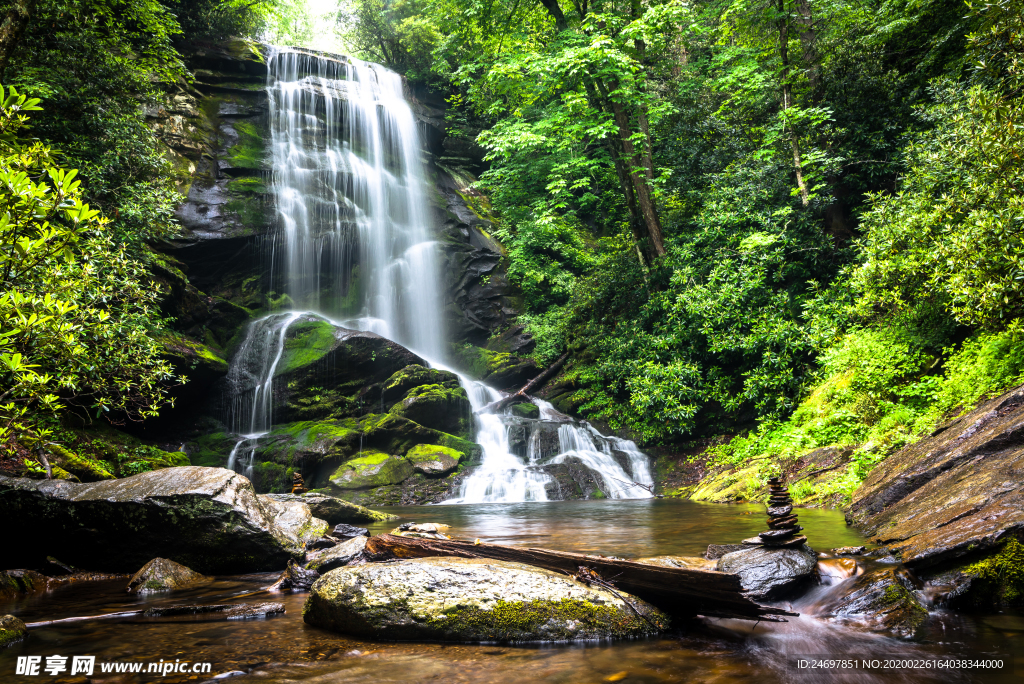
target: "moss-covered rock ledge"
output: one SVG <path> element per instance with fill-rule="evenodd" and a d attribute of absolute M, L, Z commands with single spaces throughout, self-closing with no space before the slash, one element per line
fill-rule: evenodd
<path fill-rule="evenodd" d="M 490 560 L 443 557 L 339 568 L 328 573 L 315 582 L 303 611 L 305 623 L 358 637 L 396 640 L 515 643 L 548 641 L 565 642 L 600 639 L 623 639 L 653 635 L 668 628 L 668 617 L 632 595 L 623 595 L 643 617 L 639 617 L 623 600 L 600 588 L 588 587 L 556 573 L 521 564 Z"/>

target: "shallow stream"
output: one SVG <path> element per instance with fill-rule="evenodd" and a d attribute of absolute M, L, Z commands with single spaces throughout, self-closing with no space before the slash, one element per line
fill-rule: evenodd
<path fill-rule="evenodd" d="M 33 628 L 29 640 L 0 652 L 0 682 L 200 682 L 230 671 L 245 672 L 227 682 L 293 682 L 305 684 L 374 682 L 548 682 L 554 684 L 613 682 L 923 682 L 1024 682 L 1024 617 L 1010 614 L 972 615 L 935 612 L 922 640 L 910 642 L 873 635 L 804 616 L 781 625 L 704 619 L 680 625 L 675 633 L 656 639 L 621 643 L 522 647 L 370 642 L 350 639 L 303 624 L 301 612 L 306 593 L 245 595 L 271 584 L 275 573 L 227 577 L 193 590 L 140 598 L 125 595 L 125 580 L 74 584 L 0 606 L 0 614 L 13 613 L 26 622 L 135 610 L 141 607 L 186 603 L 282 601 L 287 613 L 264 619 L 231 621 L 204 616 L 106 619 Z M 487 504 L 387 509 L 407 521 L 449 523 L 458 537 L 505 544 L 582 551 L 631 558 L 659 555 L 701 555 L 709 543 L 734 543 L 764 528 L 763 507 L 754 505 L 709 505 L 684 501 L 647 499 L 628 501 L 578 501 L 523 504 Z M 92 677 L 14 676 L 17 655 L 95 655 L 97 662 L 209 661 L 211 674 L 96 674 Z M 979 658 L 988 655 L 1010 661 L 1002 671 L 961 673 L 945 670 L 849 671 L 835 675 L 797 668 L 798 658 L 926 658 L 940 655 Z M 819 550 L 864 542 L 837 511 L 800 510 L 798 515 L 811 544 Z M 792 606 L 806 611 L 816 601 L 815 592 Z M 389 530 L 395 523 L 376 526 L 376 532 Z"/>

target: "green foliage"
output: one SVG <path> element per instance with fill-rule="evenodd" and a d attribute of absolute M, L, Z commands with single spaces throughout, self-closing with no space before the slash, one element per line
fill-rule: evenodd
<path fill-rule="evenodd" d="M 38 110 L 38 99 L 29 99 L 12 88 L 5 93 L 0 89 L 0 206 L 0 303 L 0 439 L 30 428 L 25 421 L 30 411 L 52 412 L 66 406 L 77 407 L 113 420 L 140 419 L 155 415 L 173 378 L 169 364 L 160 359 L 161 348 L 151 335 L 161 322 L 154 308 L 158 294 L 148 287 L 145 269 L 110 239 L 109 222 L 85 202 L 76 171 L 59 168 L 46 145 L 18 137 L 29 119 L 21 112 Z"/>
<path fill-rule="evenodd" d="M 973 597 L 977 603 L 987 602 L 991 605 L 1019 605 L 1024 603 L 1024 544 L 1011 537 L 1001 547 L 998 552 L 983 560 L 966 567 L 963 572 L 973 577 L 979 586 L 971 588 Z"/>

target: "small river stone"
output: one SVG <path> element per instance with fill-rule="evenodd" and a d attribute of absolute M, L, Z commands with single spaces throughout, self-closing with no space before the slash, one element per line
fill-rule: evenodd
<path fill-rule="evenodd" d="M 519 563 L 449 557 L 436 557 L 388 563 L 373 563 L 331 571 L 315 582 L 302 613 L 307 624 L 363 638 L 465 642 L 496 642 L 509 643 L 629 638 L 656 634 L 668 627 L 668 617 L 642 601 L 620 592 L 647 620 L 641 618 L 609 591 L 577 582 L 566 576 Z"/>

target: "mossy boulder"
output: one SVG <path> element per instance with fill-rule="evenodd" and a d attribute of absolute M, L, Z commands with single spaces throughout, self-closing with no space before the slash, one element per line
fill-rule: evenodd
<path fill-rule="evenodd" d="M 0 616 L 0 648 L 3 648 L 23 639 L 28 635 L 28 631 L 24 622 L 12 615 Z"/>
<path fill-rule="evenodd" d="M 532 358 L 519 356 L 511 353 L 494 351 L 471 345 L 456 348 L 457 363 L 472 376 L 481 379 L 490 385 L 500 389 L 510 390 L 520 388 L 542 371 Z"/>
<path fill-rule="evenodd" d="M 414 364 L 405 367 L 396 372 L 384 382 L 381 391 L 383 401 L 387 404 L 392 404 L 404 398 L 410 390 L 426 385 L 440 385 L 450 388 L 460 387 L 458 376 L 448 371 L 430 368 Z"/>
<path fill-rule="evenodd" d="M 412 464 L 415 471 L 428 476 L 438 476 L 447 474 L 456 468 L 465 455 L 457 450 L 438 445 L 422 444 L 411 448 L 406 455 L 407 460 Z"/>
<path fill-rule="evenodd" d="M 397 372 L 410 365 L 425 365 L 424 361 L 408 349 L 374 333 L 357 331 L 339 327 L 319 317 L 310 314 L 301 317 L 290 325 L 285 335 L 284 351 L 276 371 L 278 394 L 276 419 L 284 422 L 360 416 L 381 406 L 381 385 Z"/>
<path fill-rule="evenodd" d="M 668 618 L 645 602 L 619 592 L 622 598 L 595 586 L 587 587 L 563 575 L 522 564 L 488 560 L 445 557 L 346 567 L 330 571 L 315 582 L 303 610 L 305 623 L 360 638 L 419 641 L 524 643 L 529 642 L 565 642 L 600 639 L 631 638 L 654 635 L 668 627 Z M 638 617 L 623 599 L 627 600 L 644 617 Z"/>
<path fill-rule="evenodd" d="M 207 577 L 173 561 L 163 558 L 155 558 L 142 567 L 130 580 L 127 587 L 128 594 L 142 594 L 183 589 L 197 586 L 212 581 L 212 578 Z"/>
<path fill-rule="evenodd" d="M 399 484 L 414 474 L 413 465 L 403 457 L 375 451 L 364 451 L 361 455 L 341 465 L 330 478 L 331 484 L 342 489 L 368 489 L 388 485 Z"/>
<path fill-rule="evenodd" d="M 534 419 L 539 419 L 540 415 L 540 411 L 538 406 L 530 402 L 522 402 L 513 404 L 509 407 L 512 414 L 521 418 Z"/>
<path fill-rule="evenodd" d="M 410 389 L 404 397 L 390 409 L 391 413 L 406 418 L 423 426 L 464 438 L 470 437 L 472 425 L 472 409 L 465 390 L 460 386 L 451 387 L 441 384 L 420 385 Z"/>

